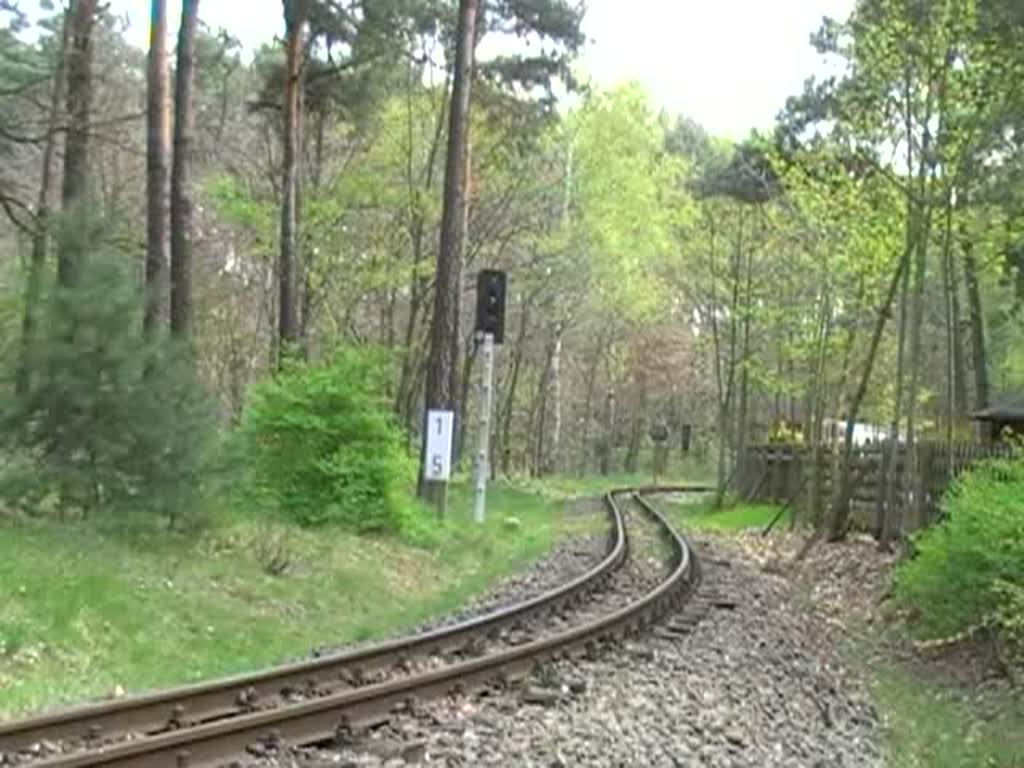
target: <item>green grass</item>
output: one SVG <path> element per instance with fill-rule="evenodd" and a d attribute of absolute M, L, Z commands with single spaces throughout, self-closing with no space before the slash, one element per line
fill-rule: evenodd
<path fill-rule="evenodd" d="M 469 489 L 457 486 L 452 489 L 448 518 L 432 546 L 423 549 L 391 539 L 355 536 L 332 528 L 315 532 L 239 521 L 225 522 L 196 538 L 171 538 L 155 531 L 112 534 L 95 525 L 0 521 L 0 718 L 85 699 L 108 696 L 115 690 L 138 691 L 242 671 L 306 655 L 313 646 L 368 639 L 394 632 L 451 609 L 498 578 L 547 551 L 559 527 L 558 502 L 506 488 L 489 488 L 489 521 L 480 529 L 471 522 Z M 280 537 L 294 564 L 283 576 L 270 576 L 261 569 L 258 542 Z M 520 521 L 519 527 L 504 523 L 512 515 Z"/>
<path fill-rule="evenodd" d="M 650 456 L 645 451 L 640 458 L 640 471 L 633 473 L 613 472 L 608 475 L 593 474 L 582 476 L 572 473 L 548 476 L 541 478 L 524 478 L 513 481 L 516 487 L 553 498 L 561 498 L 579 496 L 600 496 L 612 488 L 651 485 L 654 480 L 651 468 Z M 681 460 L 677 458 L 669 462 L 666 473 L 657 479 L 662 485 L 712 483 L 713 471 L 694 460 Z M 620 460 L 616 465 L 622 467 Z"/>
<path fill-rule="evenodd" d="M 740 505 L 719 510 L 713 509 L 708 501 L 698 500 L 691 502 L 663 502 L 661 506 L 668 513 L 682 526 L 691 529 L 718 532 L 737 532 L 752 528 L 763 529 L 776 515 L 779 509 L 776 505 Z M 776 525 L 783 526 L 788 524 L 790 512 L 788 510 Z"/>
<path fill-rule="evenodd" d="M 976 704 L 964 702 L 947 687 L 924 680 L 901 667 L 891 666 L 874 670 L 872 691 L 882 718 L 890 768 L 1019 768 L 1024 765 L 1024 705 L 1004 698 L 987 702 L 986 708 L 998 714 L 987 720 L 979 717 Z"/>

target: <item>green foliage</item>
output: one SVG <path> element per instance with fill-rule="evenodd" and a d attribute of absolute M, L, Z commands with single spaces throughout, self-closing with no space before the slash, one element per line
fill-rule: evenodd
<path fill-rule="evenodd" d="M 907 665 L 873 664 L 867 674 L 872 678 L 872 693 L 880 714 L 886 746 L 886 764 L 892 768 L 1014 768 L 1024 752 L 1024 706 L 1011 695 L 992 690 L 980 695 L 972 695 L 961 688 L 930 680 L 917 668 Z"/>
<path fill-rule="evenodd" d="M 335 523 L 359 531 L 400 530 L 416 513 L 403 506 L 397 493 L 411 477 L 411 464 L 402 447 L 403 439 L 383 396 L 391 370 L 379 352 L 344 347 L 325 363 L 316 366 L 292 363 L 282 373 L 255 386 L 243 418 L 241 432 L 250 479 L 245 500 L 271 506 L 288 519 L 307 526 Z"/>
<path fill-rule="evenodd" d="M 990 622 L 1008 640 L 1021 640 L 1021 626 L 1024 615 L 1024 462 L 1017 460 L 995 460 L 981 464 L 958 480 L 944 500 L 946 518 L 942 523 L 918 534 L 915 541 L 918 551 L 916 557 L 901 566 L 896 575 L 895 593 L 898 602 L 908 609 L 921 632 L 932 637 L 948 637 Z"/>
<path fill-rule="evenodd" d="M 39 336 L 30 354 L 31 384 L 27 392 L 3 404 L 2 428 L 12 460 L 4 473 L 3 491 L 8 503 L 36 515 L 49 505 L 58 507 L 62 515 L 72 511 L 85 515 L 94 510 L 149 510 L 166 516 L 172 524 L 183 516 L 193 516 L 202 473 L 214 436 L 215 417 L 194 372 L 190 355 L 166 340 L 150 341 L 143 338 L 140 299 L 136 280 L 124 255 L 93 254 L 81 266 L 76 286 L 56 288 L 41 309 Z"/>
<path fill-rule="evenodd" d="M 658 118 L 647 94 L 634 82 L 606 92 L 594 92 L 567 121 L 567 127 L 573 136 L 572 175 L 572 227 L 566 235 L 574 252 L 586 255 L 578 264 L 569 264 L 577 284 L 584 283 L 583 274 L 591 281 L 590 300 L 600 306 L 614 305 L 627 318 L 649 317 L 660 311 L 664 303 L 664 288 L 656 276 L 655 266 L 674 250 L 671 237 L 674 228 L 689 215 L 688 200 L 678 191 L 686 167 L 681 158 L 665 154 L 666 129 Z"/>
<path fill-rule="evenodd" d="M 762 529 L 777 517 L 779 510 L 778 506 L 764 504 L 756 505 L 739 505 L 724 509 L 715 509 L 711 501 L 701 497 L 672 505 L 668 508 L 674 513 L 682 526 L 693 529 L 728 533 L 745 531 L 751 529 Z M 777 524 L 781 528 L 789 523 L 791 512 L 787 511 Z"/>

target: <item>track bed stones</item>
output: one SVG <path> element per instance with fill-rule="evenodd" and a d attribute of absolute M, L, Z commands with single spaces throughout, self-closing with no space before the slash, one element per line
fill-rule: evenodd
<path fill-rule="evenodd" d="M 653 629 L 595 654 L 550 662 L 519 687 L 450 698 L 426 705 L 415 717 L 389 723 L 389 729 L 410 729 L 423 744 L 423 760 L 431 766 L 598 766 L 750 768 L 882 767 L 877 718 L 864 685 L 840 660 L 838 650 L 823 638 L 823 624 L 791 582 L 766 572 L 723 539 L 701 537 L 691 541 L 702 565 L 703 581 L 691 600 Z M 343 748 L 316 750 L 315 758 L 335 765 L 396 766 L 404 763 L 381 761 L 357 742 Z"/>

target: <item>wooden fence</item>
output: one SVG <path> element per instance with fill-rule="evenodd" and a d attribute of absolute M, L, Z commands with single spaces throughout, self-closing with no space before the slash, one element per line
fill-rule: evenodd
<path fill-rule="evenodd" d="M 897 446 L 889 472 L 882 473 L 884 452 L 891 448 L 886 444 L 855 447 L 852 467 L 853 477 L 851 505 L 854 524 L 872 530 L 887 512 L 885 482 L 888 475 L 895 472 L 894 503 L 902 507 L 903 530 L 908 531 L 930 524 L 939 517 L 941 496 L 953 478 L 979 460 L 1013 455 L 1010 446 L 994 444 L 961 444 L 921 443 L 917 445 L 916 467 L 907 468 L 909 453 L 905 444 Z M 799 511 L 809 511 L 814 468 L 810 449 L 802 445 L 768 444 L 749 447 L 740 458 L 734 476 L 733 489 L 748 502 L 787 504 Z M 816 469 L 821 473 L 822 508 L 827 511 L 833 497 L 834 482 L 838 482 L 842 457 L 842 446 L 821 446 Z"/>

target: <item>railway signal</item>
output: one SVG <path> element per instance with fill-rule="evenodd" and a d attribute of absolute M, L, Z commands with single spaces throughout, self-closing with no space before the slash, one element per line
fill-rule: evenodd
<path fill-rule="evenodd" d="M 506 275 L 505 271 L 484 269 L 478 274 L 477 285 L 476 320 L 475 328 L 478 333 L 492 336 L 493 343 L 502 345 L 504 332 L 506 285 Z"/>
<path fill-rule="evenodd" d="M 477 451 L 474 461 L 474 520 L 480 524 L 485 518 L 486 484 L 489 471 L 489 447 L 490 413 L 492 408 L 493 388 L 494 345 L 502 343 L 504 330 L 506 285 L 506 273 L 498 270 L 480 270 L 477 281 L 476 323 L 477 341 L 481 348 L 482 366 L 479 393 L 480 412 L 479 417 Z"/>

